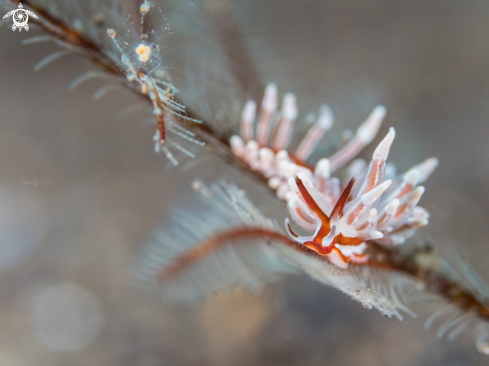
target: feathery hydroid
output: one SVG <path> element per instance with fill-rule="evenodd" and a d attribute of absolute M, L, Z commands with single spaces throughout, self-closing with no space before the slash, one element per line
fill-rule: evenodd
<path fill-rule="evenodd" d="M 200 124 L 200 120 L 188 117 L 184 106 L 176 101 L 175 94 L 179 92 L 171 83 L 161 55 L 160 41 L 164 33 L 170 31 L 162 13 L 151 1 L 145 1 L 138 9 L 137 15 L 124 13 L 124 9 L 115 1 L 110 8 L 97 1 L 82 5 L 75 1 L 40 1 L 26 0 L 23 4 L 35 10 L 39 17 L 35 23 L 51 36 L 38 36 L 28 39 L 23 43 L 28 44 L 47 41 L 53 41 L 66 49 L 51 54 L 36 64 L 35 69 L 38 70 L 63 56 L 76 52 L 86 57 L 102 68 L 103 72 L 90 71 L 76 78 L 70 85 L 70 90 L 85 81 L 99 77 L 112 79 L 108 84 L 94 94 L 93 99 L 97 100 L 120 85 L 127 87 L 152 103 L 152 112 L 156 119 L 155 152 L 163 151 L 174 166 L 179 163 L 168 147 L 167 130 L 198 145 L 204 145 L 193 133 L 182 127 L 180 122 L 184 120 Z M 180 151 L 193 157 L 191 152 L 185 149 L 174 141 L 170 141 L 172 145 Z M 14 1 L 4 0 L 2 4 L 11 7 Z M 93 10 L 93 16 L 89 17 L 85 13 Z"/>

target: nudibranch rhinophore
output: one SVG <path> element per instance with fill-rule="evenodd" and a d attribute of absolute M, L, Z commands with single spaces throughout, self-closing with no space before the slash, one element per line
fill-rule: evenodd
<path fill-rule="evenodd" d="M 385 163 L 396 132 L 392 127 L 375 150 L 370 165 L 360 159 L 353 160 L 346 168 L 346 178 L 342 180 L 330 174 L 351 161 L 362 149 L 374 139 L 385 115 L 385 107 L 377 106 L 347 144 L 329 158 L 320 159 L 314 167 L 309 167 L 305 162 L 326 132 L 331 128 L 333 121 L 331 110 L 326 106 L 322 106 L 316 123 L 310 128 L 294 153 L 290 154 L 285 150 L 291 139 L 297 112 L 295 95 L 289 93 L 284 96 L 281 112 L 277 112 L 277 87 L 271 83 L 266 88 L 257 125 L 256 139 L 253 130 L 256 113 L 256 102 L 248 101 L 243 110 L 241 121 L 241 136 L 232 136 L 230 142 L 233 153 L 247 163 L 251 169 L 261 172 L 268 180 L 269 186 L 276 191 L 278 197 L 288 202 L 289 213 L 294 221 L 305 230 L 315 233 L 310 236 L 300 236 L 293 232 L 287 218 L 286 229 L 293 240 L 322 255 L 327 256 L 330 262 L 341 268 L 347 268 L 349 263 L 364 263 L 368 260 L 365 251 L 371 241 L 387 246 L 401 244 L 419 228 L 428 224 L 429 213 L 417 205 L 424 191 L 422 184 L 438 165 L 438 158 L 430 158 L 401 175 L 396 175 L 394 166 Z M 273 125 L 277 126 L 272 140 L 269 135 Z"/>

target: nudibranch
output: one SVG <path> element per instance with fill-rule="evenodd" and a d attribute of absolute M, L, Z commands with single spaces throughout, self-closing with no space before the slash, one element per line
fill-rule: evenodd
<path fill-rule="evenodd" d="M 324 135 L 332 127 L 333 117 L 330 108 L 322 105 L 316 122 L 308 131 L 293 155 L 285 150 L 291 139 L 297 112 L 295 96 L 289 93 L 284 96 L 281 112 L 277 112 L 277 87 L 270 83 L 266 89 L 257 126 L 256 140 L 253 131 L 257 103 L 248 100 L 243 110 L 241 121 L 241 136 L 232 136 L 230 142 L 233 153 L 267 178 L 269 186 L 276 191 L 278 197 L 286 201 L 292 218 L 302 229 L 315 233 L 310 236 L 300 236 L 293 231 L 287 218 L 286 229 L 293 240 L 328 258 L 330 262 L 341 268 L 347 268 L 349 263 L 364 263 L 369 260 L 365 252 L 369 243 L 373 241 L 385 246 L 401 244 L 419 228 L 428 224 L 429 213 L 417 205 L 424 191 L 422 184 L 438 165 L 438 158 L 430 158 L 408 170 L 405 174 L 396 176 L 394 166 L 385 163 L 396 132 L 392 127 L 376 149 L 369 166 L 362 159 L 351 160 L 374 139 L 385 115 L 385 107 L 377 106 L 347 144 L 329 158 L 320 159 L 314 167 L 307 166 L 306 161 Z M 346 168 L 346 179 L 332 178 L 331 173 L 351 162 Z M 270 136 L 273 125 L 274 131 L 273 142 Z"/>

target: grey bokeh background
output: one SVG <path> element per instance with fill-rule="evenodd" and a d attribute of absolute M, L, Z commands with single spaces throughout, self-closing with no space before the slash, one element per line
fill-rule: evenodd
<path fill-rule="evenodd" d="M 416 320 L 407 316 L 403 323 L 366 310 L 338 292 L 305 278 L 291 278 L 266 286 L 260 294 L 239 293 L 212 298 L 197 306 L 184 308 L 162 304 L 157 296 L 131 287 L 127 269 L 151 231 L 165 221 L 167 209 L 187 194 L 193 177 L 207 174 L 197 169 L 183 173 L 166 169 L 166 159 L 151 152 L 153 128 L 146 123 L 147 114 L 117 115 L 123 108 L 138 102 L 128 91 L 114 91 L 96 103 L 90 97 L 103 83 L 95 80 L 67 93 L 67 84 L 90 65 L 76 56 L 66 56 L 36 73 L 31 66 L 57 47 L 50 44 L 20 46 L 25 33 L 12 32 L 8 25 L 0 28 L 0 350 L 0 365 L 184 365 L 188 364 L 215 365 L 352 365 L 482 365 L 488 361 L 474 351 L 471 333 L 452 343 L 435 339 L 434 330 L 424 331 L 423 322 L 430 313 L 426 305 L 413 306 L 419 316 Z M 489 279 L 487 251 L 489 192 L 488 136 L 489 56 L 489 3 L 481 1 L 292 1 L 286 0 L 233 2 L 208 0 L 204 2 L 163 4 L 174 33 L 165 38 L 170 72 L 184 102 L 211 122 L 221 120 L 227 131 L 235 127 L 235 113 L 248 97 L 260 92 L 258 84 L 245 91 L 237 87 L 228 72 L 221 49 L 204 44 L 216 45 L 214 17 L 224 7 L 235 18 L 261 83 L 276 81 L 281 93 L 293 92 L 297 95 L 301 116 L 327 102 L 336 116 L 335 126 L 323 146 L 331 146 L 345 128 L 356 128 L 376 104 L 385 104 L 389 113 L 380 135 L 393 125 L 398 134 L 389 158 L 402 171 L 430 156 L 438 156 L 442 164 L 427 183 L 422 203 L 432 214 L 430 226 L 422 230 L 418 240 L 428 239 L 444 252 L 448 241 L 455 241 L 485 279 Z"/>

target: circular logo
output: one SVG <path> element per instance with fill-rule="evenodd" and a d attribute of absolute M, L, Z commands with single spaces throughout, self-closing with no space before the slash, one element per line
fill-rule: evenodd
<path fill-rule="evenodd" d="M 23 28 L 27 25 L 28 19 L 28 13 L 25 11 L 27 10 L 21 9 L 20 8 L 15 10 L 12 17 L 14 25 L 15 25 L 19 28 Z"/>
<path fill-rule="evenodd" d="M 29 30 L 28 22 L 29 16 L 36 18 L 39 18 L 31 11 L 23 8 L 23 6 L 20 2 L 17 9 L 12 10 L 3 16 L 4 19 L 8 17 L 12 17 L 13 23 L 12 30 L 14 31 L 17 29 L 21 30 L 24 29 L 27 31 Z"/>

